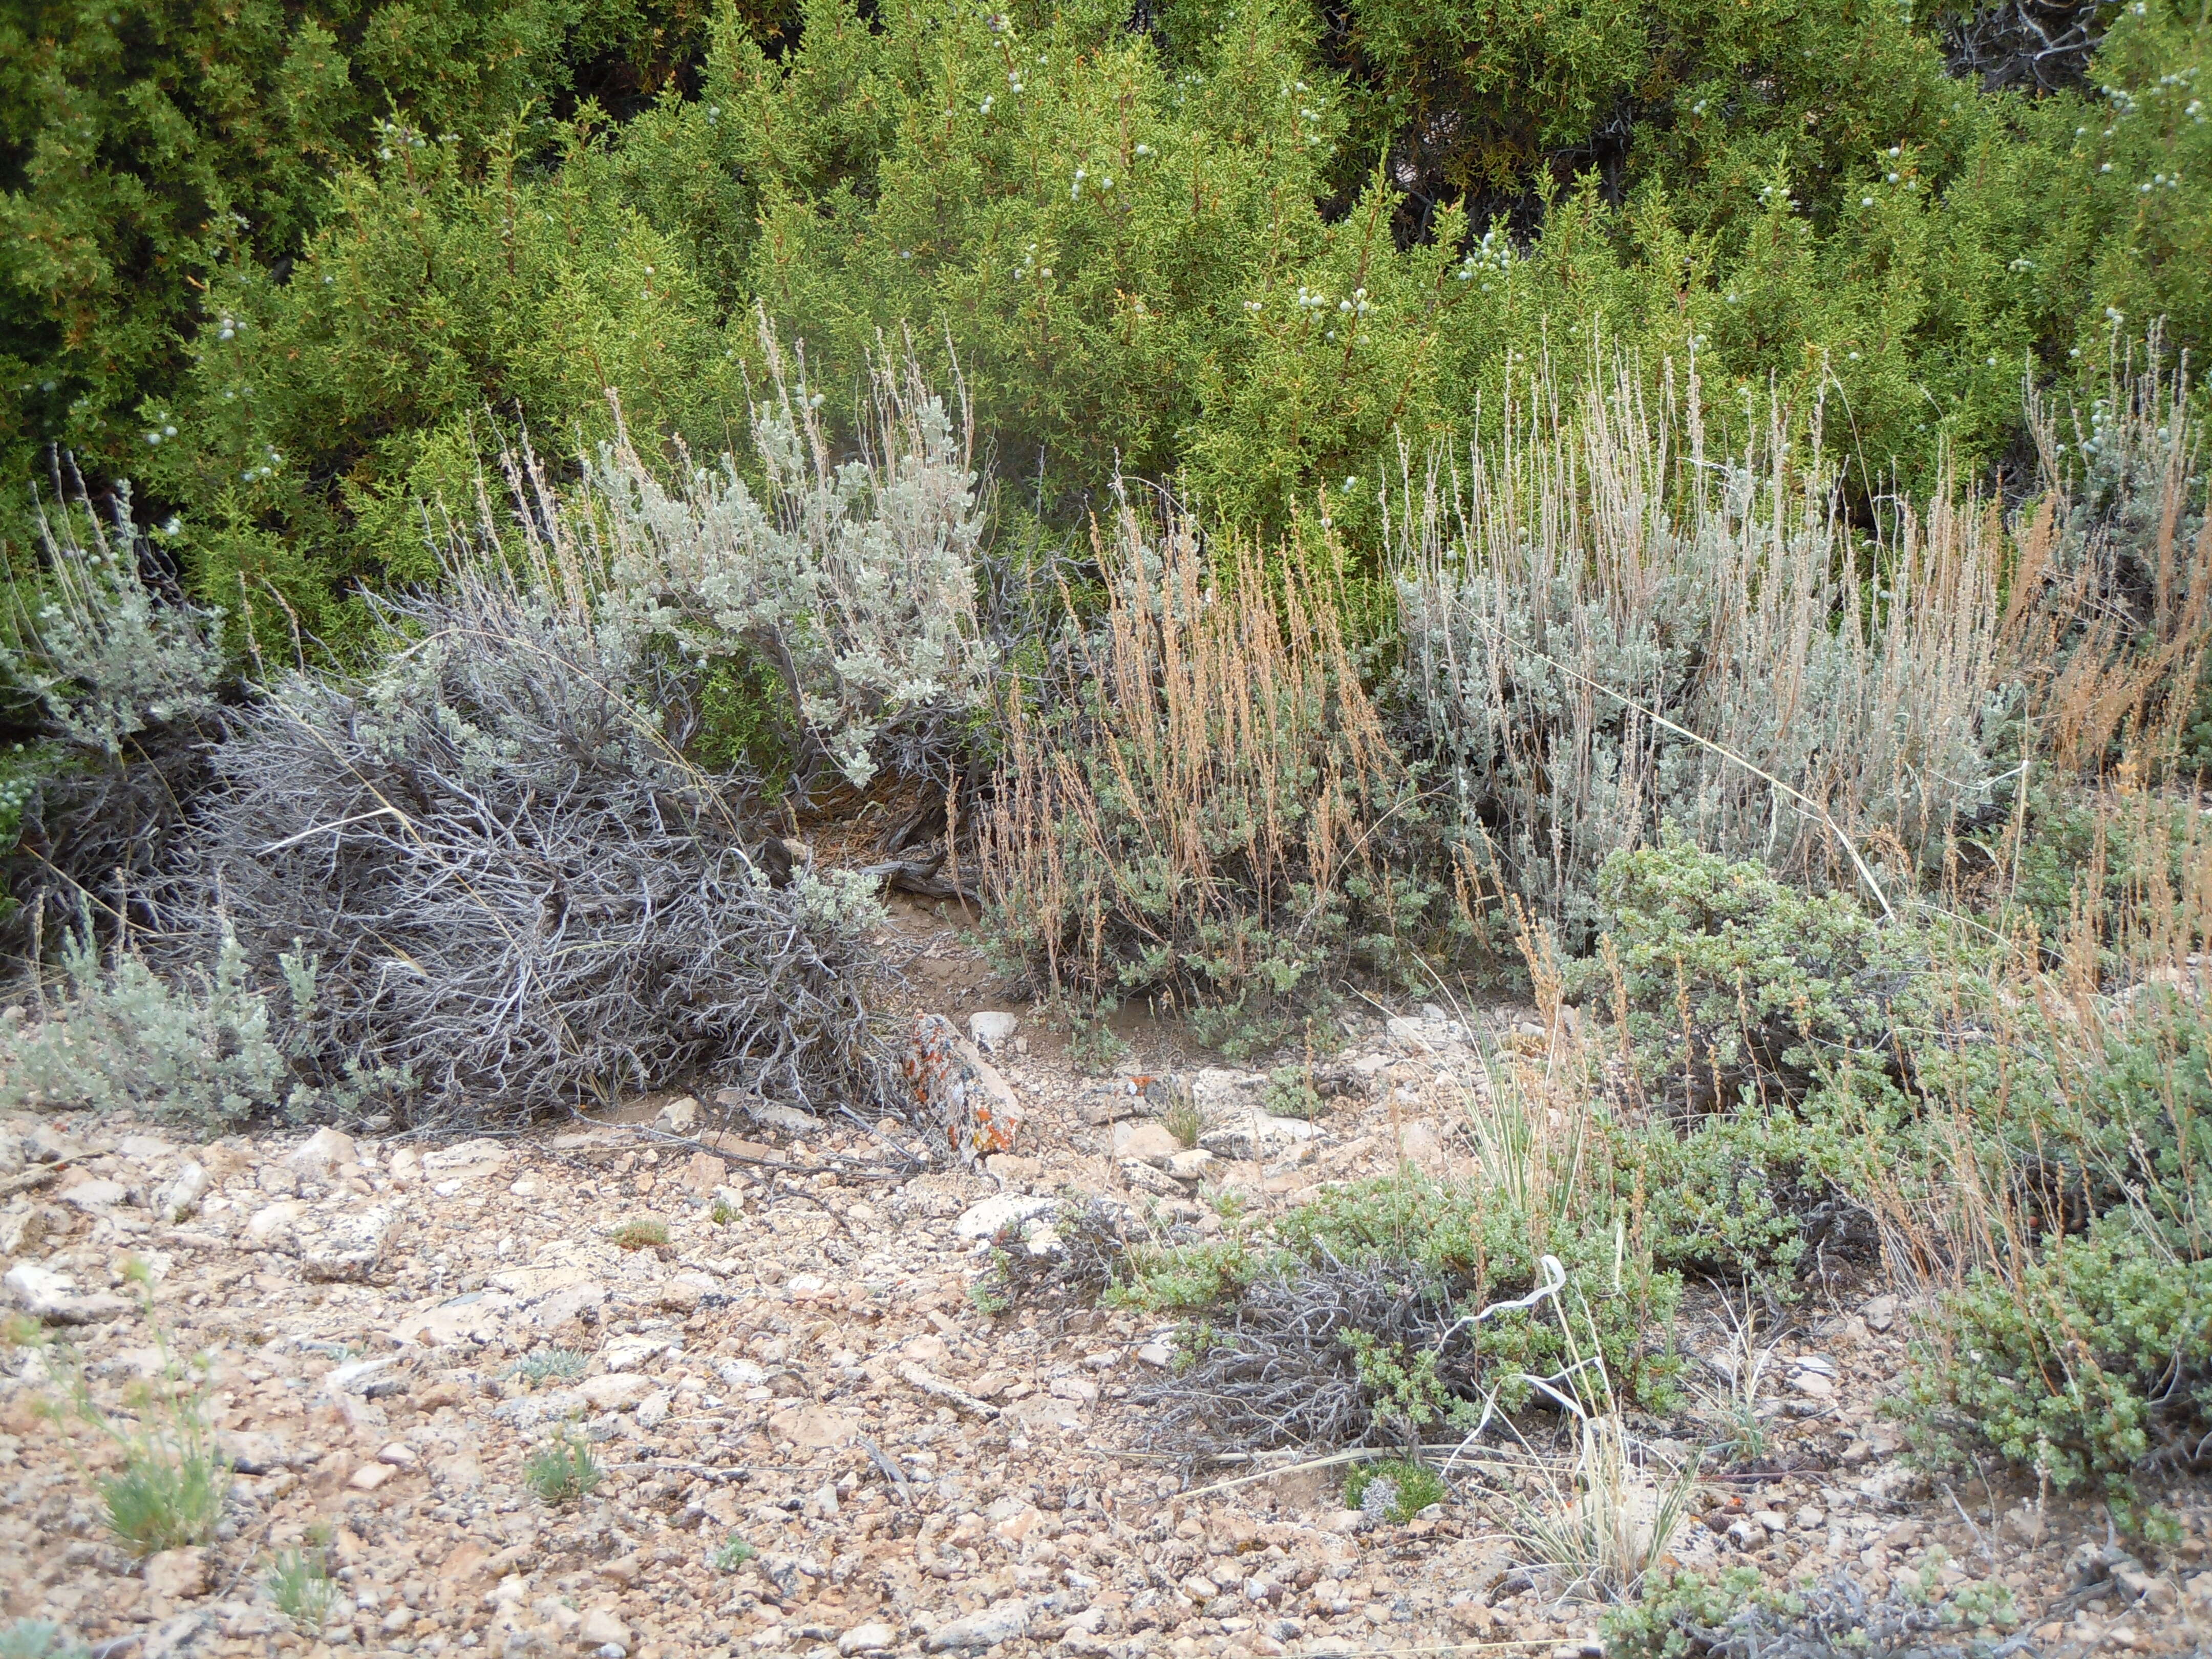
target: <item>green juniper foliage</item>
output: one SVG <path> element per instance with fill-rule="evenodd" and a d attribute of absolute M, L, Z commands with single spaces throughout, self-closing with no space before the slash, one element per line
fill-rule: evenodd
<path fill-rule="evenodd" d="M 2111 331 L 2165 318 L 2169 346 L 2203 352 L 2212 142 L 2200 79 L 2211 27 L 2188 0 L 2118 8 L 2094 58 L 2040 94 L 1952 70 L 1946 21 L 1871 0 L 1605 0 L 1583 8 L 1365 0 L 1335 20 L 1281 0 L 1178 0 L 1133 32 L 1121 5 L 975 8 L 814 0 L 795 11 L 672 0 L 462 0 L 149 9 L 49 2 L 8 23 L 0 93 L 9 468 L 51 440 L 134 473 L 203 591 L 228 603 L 265 581 L 320 634 L 344 637 L 349 584 L 425 575 L 418 495 L 465 507 L 488 418 L 604 434 L 611 385 L 638 422 L 712 453 L 744 423 L 754 302 L 810 343 L 826 386 L 848 386 L 880 336 L 904 329 L 965 369 L 977 419 L 1033 513 L 1075 526 L 1115 472 L 1178 474 L 1222 518 L 1269 531 L 1316 510 L 1372 550 L 1377 484 L 1398 446 L 1469 435 L 1522 363 L 1578 373 L 1594 327 L 1656 364 L 1698 350 L 1712 385 L 1842 397 L 1866 465 L 1924 482 L 2012 448 L 2022 374 L 2062 383 L 2100 364 Z"/>

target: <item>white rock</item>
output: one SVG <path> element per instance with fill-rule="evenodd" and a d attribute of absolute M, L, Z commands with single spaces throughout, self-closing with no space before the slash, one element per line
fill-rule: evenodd
<path fill-rule="evenodd" d="M 180 1222 L 196 1209 L 213 1183 L 207 1170 L 196 1160 L 187 1162 L 161 1193 L 156 1202 L 157 1218 L 172 1225 Z"/>
<path fill-rule="evenodd" d="M 635 1373 L 611 1373 L 584 1379 L 577 1386 L 577 1391 L 595 1411 L 620 1411 L 635 1407 L 654 1390 L 651 1379 Z"/>
<path fill-rule="evenodd" d="M 821 1521 L 835 1520 L 839 1513 L 839 1505 L 834 1483 L 826 1481 L 805 1500 L 802 1506 L 802 1514 L 807 1519 Z"/>
<path fill-rule="evenodd" d="M 1156 1340 L 1143 1344 L 1136 1351 L 1136 1358 L 1146 1365 L 1158 1369 L 1165 1369 L 1172 1361 L 1172 1350 L 1166 1342 Z"/>
<path fill-rule="evenodd" d="M 1009 1224 L 1018 1224 L 1054 1210 L 1057 1200 L 1049 1196 L 1000 1194 L 975 1204 L 962 1213 L 954 1224 L 957 1237 L 970 1240 L 991 1237 Z"/>
<path fill-rule="evenodd" d="M 34 1319 L 58 1323 L 90 1323 L 129 1312 L 132 1304 L 126 1298 L 106 1292 L 79 1293 L 68 1276 L 27 1261 L 16 1263 L 1 1281 L 17 1305 Z"/>
<path fill-rule="evenodd" d="M 77 1184 L 61 1192 L 59 1197 L 63 1202 L 88 1213 L 98 1214 L 129 1202 L 128 1189 L 118 1182 L 104 1179 L 95 1179 Z"/>
<path fill-rule="evenodd" d="M 855 1626 L 840 1637 L 837 1645 L 839 1654 L 849 1659 L 854 1656 L 879 1651 L 891 1648 L 897 1640 L 897 1633 L 891 1626 L 880 1622 L 870 1622 Z"/>
<path fill-rule="evenodd" d="M 678 1345 L 666 1336 L 627 1334 L 611 1338 L 601 1351 L 602 1363 L 608 1372 L 620 1372 L 638 1370 L 647 1361 L 668 1352 Z"/>
<path fill-rule="evenodd" d="M 662 1107 L 655 1120 L 656 1127 L 673 1133 L 689 1136 L 696 1131 L 702 1119 L 702 1110 L 696 1097 L 686 1096 L 670 1102 Z"/>
<path fill-rule="evenodd" d="M 655 1429 L 666 1420 L 672 1405 L 672 1395 L 669 1389 L 663 1388 L 653 1391 L 639 1402 L 635 1415 L 639 1424 L 647 1429 Z"/>
<path fill-rule="evenodd" d="M 1027 1633 L 1030 1614 L 1027 1601 L 1013 1598 L 946 1622 L 930 1632 L 924 1644 L 927 1651 L 938 1652 L 963 1649 L 983 1649 L 1019 1638 Z"/>
<path fill-rule="evenodd" d="M 1014 1035 L 1018 1024 L 1018 1017 L 1011 1012 L 994 1011 L 980 1011 L 970 1014 L 968 1024 L 969 1040 L 986 1053 L 1000 1051 Z"/>
<path fill-rule="evenodd" d="M 353 1361 L 335 1367 L 322 1378 L 322 1387 L 331 1394 L 352 1394 L 368 1397 L 404 1391 L 404 1379 L 394 1370 L 399 1356 L 391 1355 Z"/>
<path fill-rule="evenodd" d="M 379 1206 L 330 1217 L 319 1233 L 301 1243 L 302 1276 L 313 1282 L 359 1281 L 367 1279 L 381 1261 L 397 1220 L 394 1210 Z"/>
<path fill-rule="evenodd" d="M 359 1162 L 356 1144 L 351 1137 L 333 1127 L 326 1127 L 318 1129 L 311 1138 L 291 1152 L 285 1160 L 288 1166 L 300 1175 L 326 1182 L 333 1171 L 344 1165 Z"/>
<path fill-rule="evenodd" d="M 1111 1149 L 1115 1158 L 1134 1159 L 1164 1168 L 1174 1156 L 1184 1150 L 1182 1142 L 1158 1121 L 1139 1120 L 1115 1125 L 1111 1132 Z"/>
<path fill-rule="evenodd" d="M 246 1232 L 248 1243 L 258 1246 L 270 1246 L 290 1236 L 310 1207 L 306 1201 L 295 1199 L 280 1200 L 256 1210 L 247 1220 Z"/>
<path fill-rule="evenodd" d="M 1313 1141 L 1318 1133 L 1314 1125 L 1302 1120 L 1279 1117 L 1257 1113 L 1245 1113 L 1209 1127 L 1200 1134 L 1201 1146 L 1223 1157 L 1271 1158 Z"/>
<path fill-rule="evenodd" d="M 495 1170 L 508 1162 L 512 1154 L 497 1140 L 480 1138 L 422 1154 L 419 1167 L 426 1176 L 473 1176 Z M 398 1175 L 398 1160 L 395 1155 L 393 1174 Z"/>
<path fill-rule="evenodd" d="M 740 1358 L 730 1358 L 720 1362 L 716 1367 L 716 1375 L 726 1388 L 742 1389 L 761 1385 L 766 1382 L 767 1373 L 763 1367 L 752 1361 Z"/>

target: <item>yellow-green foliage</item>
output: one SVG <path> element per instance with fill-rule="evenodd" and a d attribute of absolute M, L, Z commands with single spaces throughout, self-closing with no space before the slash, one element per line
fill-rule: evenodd
<path fill-rule="evenodd" d="M 823 386 L 849 386 L 881 331 L 962 362 L 982 433 L 1031 514 L 1073 528 L 1115 470 L 1183 477 L 1215 514 L 1273 533 L 1296 511 L 1329 517 L 1358 556 L 1376 545 L 1376 486 L 1398 449 L 1469 434 L 1516 371 L 1582 368 L 1595 322 L 1647 364 L 1698 350 L 1711 387 L 1838 396 L 1865 461 L 1927 486 L 1941 463 L 1999 456 L 2018 432 L 2021 377 L 2062 383 L 2163 314 L 2173 346 L 2207 345 L 2212 139 L 2198 78 L 2212 27 L 2184 0 L 2121 9 L 2082 83 L 2036 99 L 1948 72 L 1942 27 L 1881 0 L 1600 0 L 1585 6 L 1362 0 L 1340 29 L 1281 0 L 1176 0 L 1144 33 L 1108 0 L 1001 9 L 814 0 L 790 18 L 746 7 L 449 0 L 428 9 L 326 3 L 329 16 L 199 9 L 158 39 L 106 7 L 51 1 L 0 40 L 0 206 L 10 231 L 0 314 L 11 468 L 52 437 L 148 476 L 145 501 L 208 592 L 234 601 L 240 576 L 267 578 L 314 628 L 343 635 L 346 586 L 426 574 L 415 495 L 469 494 L 483 422 L 523 415 L 554 448 L 604 429 L 611 385 L 641 425 L 715 451 L 742 428 L 754 302 L 811 344 Z M 608 119 L 563 98 L 587 53 L 624 64 Z M 1717 428 L 1748 418 L 1717 397 Z"/>

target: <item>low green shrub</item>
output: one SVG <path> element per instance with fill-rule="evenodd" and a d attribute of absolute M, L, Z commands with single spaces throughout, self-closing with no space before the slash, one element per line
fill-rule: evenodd
<path fill-rule="evenodd" d="M 2122 1219 L 2100 1220 L 2085 1237 L 2055 1241 L 2039 1254 L 1997 1271 L 1984 1269 L 1942 1301 L 1941 1346 L 1919 1353 L 1912 1393 L 1940 1450 L 1986 1448 L 2068 1491 L 2094 1477 L 2124 1492 L 2138 1471 L 2202 1467 L 2212 1428 L 2212 1259 L 2185 1260 Z"/>
<path fill-rule="evenodd" d="M 1502 1311 L 1468 1329 L 1472 1358 L 1478 1374 L 1498 1382 L 1500 1401 L 1516 1409 L 1531 1396 L 1520 1374 L 1548 1375 L 1580 1356 L 1574 1350 L 1589 1339 L 1621 1395 L 1649 1407 L 1670 1401 L 1679 1364 L 1662 1338 L 1680 1303 L 1680 1279 L 1632 1249 L 1601 1194 L 1560 1219 L 1531 1216 L 1501 1191 L 1476 1183 L 1453 1184 L 1403 1173 L 1333 1189 L 1291 1212 L 1277 1225 L 1278 1237 L 1291 1260 L 1316 1268 L 1329 1263 L 1400 1265 L 1429 1276 L 1466 1313 L 1526 1295 L 1544 1281 L 1540 1257 L 1556 1255 L 1567 1273 L 1569 1334 L 1559 1310 L 1546 1304 Z"/>
<path fill-rule="evenodd" d="M 1128 1251 L 1113 1284 L 1103 1295 L 1107 1304 L 1156 1312 L 1211 1308 L 1241 1290 L 1265 1266 L 1269 1254 L 1240 1235 L 1212 1241 L 1177 1244 L 1134 1246 Z"/>
<path fill-rule="evenodd" d="M 1783 882 L 1763 863 L 1730 860 L 1697 847 L 1670 824 L 1658 844 L 1612 855 L 1597 878 L 1613 951 L 1608 961 L 1582 965 L 1577 988 L 1624 1004 L 1637 1078 L 1644 1088 L 1679 1112 L 1730 1111 L 1746 1103 L 1799 1102 L 1822 1075 L 1850 1060 L 1881 1069 L 1893 1055 L 1893 1035 L 1900 1024 L 1924 1024 L 1929 941 L 1920 930 L 1879 919 L 1844 893 L 1808 893 Z"/>
<path fill-rule="evenodd" d="M 1424 1465 L 1406 1461 L 1389 1460 L 1354 1464 L 1347 1474 L 1344 1490 L 1344 1503 L 1348 1509 L 1373 1510 L 1401 1525 L 1412 1521 L 1421 1510 L 1448 1498 L 1448 1490 L 1441 1477 Z"/>
<path fill-rule="evenodd" d="M 1865 1212 L 1850 1197 L 1849 1178 L 1858 1170 L 1859 1149 L 1837 1097 L 1816 1093 L 1803 1109 L 1752 1103 L 1729 1115 L 1713 1114 L 1686 1129 L 1663 1121 L 1646 1126 L 1626 1142 L 1641 1164 L 1644 1231 L 1656 1261 L 1686 1272 L 1769 1277 L 1783 1283 L 1823 1241 L 1858 1245 L 1867 1243 Z"/>
<path fill-rule="evenodd" d="M 1277 1067 L 1269 1072 L 1263 1099 L 1268 1111 L 1275 1115 L 1311 1121 L 1321 1117 L 1327 1105 L 1313 1082 L 1310 1065 L 1293 1065 Z"/>
<path fill-rule="evenodd" d="M 1762 1655 L 1788 1655 L 1792 1659 L 1983 1659 L 2012 1649 L 1999 1637 L 2014 1620 L 2010 1593 L 2002 1586 L 1971 1579 L 1938 1597 L 1939 1551 L 1916 1574 L 1901 1579 L 1883 1596 L 1871 1595 L 1846 1573 L 1824 1583 L 1780 1588 L 1767 1583 L 1755 1567 L 1725 1568 L 1714 1578 L 1690 1571 L 1654 1573 L 1639 1599 L 1609 1611 L 1602 1622 L 1607 1651 L 1613 1659 L 1752 1659 Z"/>

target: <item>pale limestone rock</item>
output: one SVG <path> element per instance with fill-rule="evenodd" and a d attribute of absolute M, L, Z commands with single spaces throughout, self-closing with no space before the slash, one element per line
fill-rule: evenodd
<path fill-rule="evenodd" d="M 182 1548 L 160 1552 L 147 1557 L 142 1571 L 149 1596 L 172 1602 L 196 1598 L 206 1593 L 207 1574 L 204 1552 L 197 1548 Z"/>
<path fill-rule="evenodd" d="M 1018 1224 L 1047 1213 L 1055 1208 L 1055 1200 L 1050 1197 L 1006 1194 L 987 1199 L 962 1212 L 955 1223 L 956 1237 L 969 1240 L 992 1237 L 1009 1224 Z"/>
<path fill-rule="evenodd" d="M 1117 1124 L 1112 1131 L 1112 1152 L 1116 1158 L 1137 1160 L 1164 1168 L 1174 1156 L 1183 1151 L 1182 1143 L 1160 1122 L 1148 1120 Z"/>
<path fill-rule="evenodd" d="M 1005 1048 L 1018 1028 L 1018 1018 L 1011 1012 L 997 1011 L 978 1011 L 969 1017 L 969 1038 L 979 1049 L 987 1053 L 996 1053 Z"/>
<path fill-rule="evenodd" d="M 625 1371 L 586 1378 L 578 1384 L 576 1390 L 595 1411 L 617 1411 L 632 1408 L 653 1391 L 653 1384 L 648 1377 Z"/>
<path fill-rule="evenodd" d="M 382 1260 L 397 1224 L 397 1212 L 386 1207 L 378 1206 L 329 1217 L 317 1234 L 301 1243 L 302 1275 L 311 1282 L 365 1281 Z"/>
<path fill-rule="evenodd" d="M 684 1095 L 663 1105 L 655 1119 L 655 1127 L 675 1134 L 689 1136 L 694 1133 L 701 1123 L 703 1115 L 700 1103 L 693 1097 Z"/>
<path fill-rule="evenodd" d="M 923 1647 L 932 1653 L 959 1650 L 981 1650 L 1018 1639 L 1027 1633 L 1030 1620 L 1029 1604 L 1021 1599 L 1010 1599 L 939 1625 L 927 1638 Z"/>
<path fill-rule="evenodd" d="M 30 1261 L 17 1262 L 1 1281 L 16 1305 L 32 1317 L 50 1323 L 85 1324 L 103 1321 L 129 1312 L 133 1304 L 125 1297 L 106 1292 L 78 1292 L 70 1277 Z"/>
<path fill-rule="evenodd" d="M 326 1127 L 318 1129 L 311 1138 L 292 1152 L 285 1159 L 286 1164 L 298 1175 L 327 1184 L 337 1169 L 360 1162 L 356 1144 L 351 1137 L 333 1127 Z"/>
<path fill-rule="evenodd" d="M 213 1183 L 208 1170 L 200 1162 L 194 1160 L 186 1162 L 173 1180 L 163 1188 L 155 1202 L 156 1219 L 173 1225 L 181 1222 L 196 1210 Z"/>

